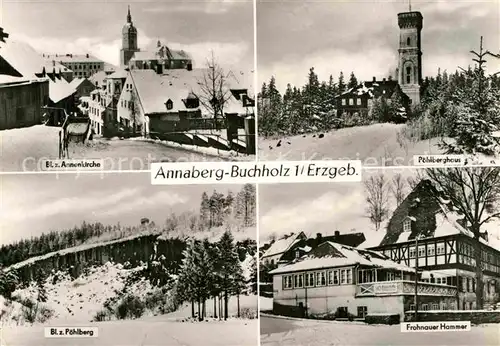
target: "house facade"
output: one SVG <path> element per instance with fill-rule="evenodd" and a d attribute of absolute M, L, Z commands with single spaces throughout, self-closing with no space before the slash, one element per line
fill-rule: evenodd
<path fill-rule="evenodd" d="M 13 77 L 0 74 L 0 130 L 31 126 L 42 123 L 42 117 L 43 113 L 42 108 L 49 102 L 49 83 L 47 79 L 37 79 L 30 80 L 20 77 Z"/>
<path fill-rule="evenodd" d="M 390 79 L 384 79 L 378 82 L 374 77 L 372 81 L 364 82 L 356 87 L 345 92 L 336 98 L 338 114 L 343 115 L 365 114 L 368 115 L 372 108 L 375 100 L 385 99 L 389 104 L 392 98 L 397 98 L 401 100 L 403 107 L 408 107 L 410 103 L 410 99 L 402 90 L 397 81 Z"/>
<path fill-rule="evenodd" d="M 71 70 L 74 78 L 90 78 L 94 74 L 104 70 L 105 62 L 89 54 L 77 54 L 67 53 L 69 54 L 64 54 L 44 55 L 44 58 L 50 63 L 57 63 L 62 65 Z"/>
<path fill-rule="evenodd" d="M 413 268 L 398 263 L 378 252 L 359 249 L 331 242 L 325 242 L 308 254 L 270 272 L 273 277 L 273 309 L 275 313 L 289 315 L 326 317 L 325 316 L 364 318 L 367 314 L 399 314 L 403 320 L 404 312 L 412 308 L 415 292 L 415 272 Z M 430 308 L 457 309 L 456 297 L 457 288 L 444 283 L 431 283 L 417 282 L 418 299 Z"/>
<path fill-rule="evenodd" d="M 422 180 L 395 211 L 388 225 L 387 232 L 380 245 L 370 249 L 382 252 L 393 260 L 411 267 L 417 266 L 422 272 L 422 280 L 431 283 L 445 283 L 457 288 L 457 305 L 459 309 L 468 310 L 476 309 L 476 265 L 474 253 L 474 242 L 472 233 L 468 230 L 462 217 L 456 213 L 450 201 L 444 196 L 437 198 L 435 188 L 429 180 Z M 485 234 L 481 241 L 484 293 L 484 307 L 487 308 L 500 300 L 500 252 L 498 248 L 499 241 Z"/>

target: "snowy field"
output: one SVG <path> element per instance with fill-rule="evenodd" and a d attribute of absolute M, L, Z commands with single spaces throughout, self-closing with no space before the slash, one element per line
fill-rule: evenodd
<path fill-rule="evenodd" d="M 151 162 L 165 161 L 180 162 L 211 161 L 229 160 L 233 156 L 250 160 L 250 156 L 237 156 L 233 153 L 229 153 L 225 156 L 210 148 L 190 148 L 173 143 L 172 145 L 141 139 L 113 139 L 109 140 L 102 138 L 87 142 L 85 145 L 73 143 L 69 144 L 69 159 L 104 159 L 104 170 L 129 170 L 148 169 Z M 41 169 L 42 160 L 51 159 L 58 159 L 59 128 L 42 125 L 37 125 L 30 127 L 0 131 L 0 147 L 2 154 L 0 165 L 2 171 L 33 171 Z"/>
<path fill-rule="evenodd" d="M 398 132 L 406 125 L 390 124 L 386 123 L 366 126 L 347 128 L 324 133 L 324 137 L 320 138 L 319 134 L 309 134 L 283 138 L 259 138 L 258 146 L 259 160 L 310 160 L 333 159 L 344 159 L 361 160 L 365 166 L 384 166 L 411 165 L 413 156 L 422 154 L 437 155 L 442 153 L 437 144 L 441 142 L 439 138 L 423 141 L 406 143 L 407 147 L 398 144 Z"/>
<path fill-rule="evenodd" d="M 400 325 L 389 326 L 385 325 L 368 325 L 361 322 L 344 322 L 291 319 L 261 315 L 260 321 L 261 345 L 272 346 L 292 346 L 299 345 L 303 346 L 350 345 L 383 346 L 387 345 L 410 346 L 434 345 L 439 346 L 451 345 L 456 346 L 460 345 L 467 346 L 477 345 L 486 346 L 495 346 L 500 344 L 500 336 L 497 324 L 492 324 L 473 326 L 471 332 L 402 333 Z"/>
<path fill-rule="evenodd" d="M 250 320 L 234 319 L 226 321 L 217 322 L 185 323 L 168 321 L 158 322 L 140 319 L 134 320 L 93 323 L 88 323 L 83 326 L 89 327 L 94 326 L 98 328 L 98 338 L 65 338 L 53 339 L 44 337 L 44 331 L 42 326 L 28 327 L 13 327 L 3 328 L 0 338 L 1 345 L 10 346 L 128 346 L 249 346 L 258 345 L 258 319 Z M 62 324 L 50 324 L 54 326 L 65 326 Z"/>

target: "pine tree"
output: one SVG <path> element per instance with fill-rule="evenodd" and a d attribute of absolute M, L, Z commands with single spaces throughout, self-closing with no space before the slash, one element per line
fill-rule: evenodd
<path fill-rule="evenodd" d="M 481 38 L 479 53 L 472 51 L 471 52 L 476 58 L 472 59 L 478 64 L 473 68 L 463 72 L 465 79 L 465 84 L 457 89 L 452 101 L 456 119 L 454 130 L 456 142 L 452 143 L 443 142 L 441 146 L 447 153 L 462 154 L 474 154 L 478 152 L 488 155 L 494 155 L 498 150 L 500 144 L 497 138 L 492 133 L 498 129 L 498 125 L 500 121 L 500 106 L 498 102 L 500 98 L 500 93 L 498 89 L 492 88 L 490 83 L 491 77 L 485 76 L 485 56 L 490 55 L 498 58 L 500 57 L 489 52 L 483 50 L 482 37 Z"/>
<path fill-rule="evenodd" d="M 338 93 L 341 94 L 345 92 L 346 90 L 346 86 L 343 73 L 342 70 L 339 75 L 338 82 Z"/>
<path fill-rule="evenodd" d="M 209 199 L 207 193 L 205 192 L 204 191 L 201 197 L 200 214 L 200 224 L 203 228 L 208 227 L 209 227 L 210 213 Z"/>
<path fill-rule="evenodd" d="M 233 237 L 230 231 L 226 229 L 219 242 L 219 248 L 221 252 L 220 274 L 221 276 L 221 290 L 224 294 L 224 319 L 228 319 L 228 308 L 229 296 L 235 286 L 235 280 L 238 270 L 238 266 L 241 268 Z"/>
<path fill-rule="evenodd" d="M 348 89 L 356 88 L 358 85 L 358 81 L 354 73 L 355 72 L 351 72 L 350 78 L 348 83 L 347 88 Z"/>

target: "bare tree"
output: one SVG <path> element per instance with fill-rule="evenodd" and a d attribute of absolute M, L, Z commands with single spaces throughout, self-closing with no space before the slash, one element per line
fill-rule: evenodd
<path fill-rule="evenodd" d="M 210 59 L 207 59 L 206 66 L 207 67 L 206 71 L 198 81 L 199 82 L 200 92 L 198 96 L 200 102 L 212 115 L 214 119 L 220 118 L 224 118 L 224 108 L 231 96 L 230 90 L 227 84 L 227 75 L 221 66 L 217 62 L 213 52 Z"/>
<path fill-rule="evenodd" d="M 407 192 L 408 182 L 403 179 L 402 175 L 399 173 L 395 175 L 392 177 L 391 182 L 390 190 L 393 196 L 396 201 L 396 207 L 398 207 L 403 201 L 407 194 Z"/>
<path fill-rule="evenodd" d="M 420 169 L 417 169 L 415 175 L 411 176 L 407 178 L 407 183 L 411 190 L 413 190 L 425 177 L 425 171 Z"/>
<path fill-rule="evenodd" d="M 366 200 L 368 205 L 367 210 L 368 216 L 370 220 L 374 225 L 376 231 L 378 231 L 383 221 L 387 219 L 389 215 L 389 197 L 390 191 L 388 182 L 383 174 L 379 174 L 370 177 L 369 179 L 364 182 L 365 190 L 367 194 Z"/>
<path fill-rule="evenodd" d="M 435 193 L 449 200 L 457 212 L 463 215 L 469 230 L 473 233 L 474 245 L 474 252 L 476 275 L 476 305 L 478 309 L 482 309 L 484 301 L 483 294 L 483 280 L 482 249 L 480 241 L 481 235 L 481 227 L 486 223 L 492 220 L 500 218 L 500 169 L 495 167 L 458 168 L 428 169 L 425 172 L 436 187 Z"/>

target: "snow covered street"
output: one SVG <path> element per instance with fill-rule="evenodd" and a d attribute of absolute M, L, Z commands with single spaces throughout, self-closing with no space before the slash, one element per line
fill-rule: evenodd
<path fill-rule="evenodd" d="M 100 138 L 88 142 L 84 145 L 80 144 L 70 143 L 69 148 L 69 159 L 104 159 L 104 170 L 126 170 L 149 169 L 149 164 L 156 161 L 193 162 L 230 160 L 217 154 L 217 150 L 212 148 L 201 148 L 205 151 L 190 150 L 179 145 L 171 146 L 146 140 L 118 139 L 107 140 Z M 30 127 L 0 131 L 0 148 L 2 155 L 0 166 L 2 171 L 31 171 L 40 170 L 41 161 L 45 159 L 58 159 L 59 128 L 40 125 Z"/>
<path fill-rule="evenodd" d="M 93 323 L 88 323 L 81 326 L 98 328 L 98 337 L 74 338 L 44 338 L 44 327 L 40 326 L 26 327 L 10 327 L 2 329 L 1 338 L 1 345 L 16 346 L 91 346 L 95 345 L 104 346 L 195 346 L 203 345 L 208 346 L 252 346 L 258 344 L 258 320 L 239 320 L 235 319 L 224 322 L 214 322 L 186 323 L 166 321 L 158 322 L 153 322 L 149 320 L 133 320 Z M 58 324 L 56 326 L 64 326 Z"/>
<path fill-rule="evenodd" d="M 396 345 L 401 346 L 434 345 L 438 346 L 451 345 L 455 346 L 462 345 L 474 345 L 491 346 L 500 344 L 500 333 L 496 324 L 473 326 L 471 332 L 405 333 L 401 333 L 401 325 L 368 325 L 361 322 L 344 322 L 286 319 L 267 315 L 260 318 L 261 327 L 261 345 L 274 346 L 300 345 L 304 346 L 349 345 Z"/>

